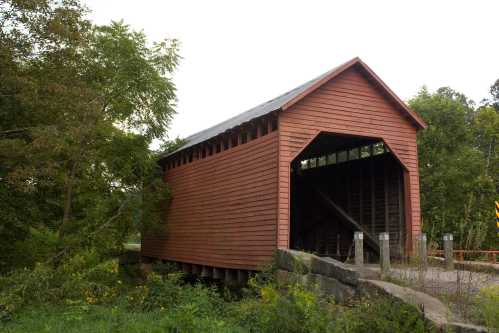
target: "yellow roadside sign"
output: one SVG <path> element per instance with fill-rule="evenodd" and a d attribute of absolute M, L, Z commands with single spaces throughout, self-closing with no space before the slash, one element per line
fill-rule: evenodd
<path fill-rule="evenodd" d="M 496 218 L 496 225 L 499 230 L 499 201 L 495 201 Z M 498 238 L 499 236 L 499 231 L 498 233 Z"/>

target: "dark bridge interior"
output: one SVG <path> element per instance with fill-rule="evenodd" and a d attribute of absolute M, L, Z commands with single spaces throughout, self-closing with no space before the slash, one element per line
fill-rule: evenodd
<path fill-rule="evenodd" d="M 291 248 L 313 252 L 322 256 L 327 256 L 342 260 L 353 257 L 353 231 L 363 231 L 365 255 L 368 260 L 374 260 L 379 253 L 378 234 L 387 231 L 390 235 L 390 252 L 392 257 L 400 257 L 404 255 L 405 234 L 403 169 L 398 161 L 380 139 L 322 133 L 292 162 L 291 181 Z"/>

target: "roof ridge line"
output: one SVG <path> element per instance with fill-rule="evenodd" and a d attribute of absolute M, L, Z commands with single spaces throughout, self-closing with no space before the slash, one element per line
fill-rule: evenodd
<path fill-rule="evenodd" d="M 427 127 L 426 123 L 399 98 L 359 57 L 354 57 L 348 61 L 276 97 L 238 114 L 226 120 L 186 137 L 187 142 L 176 150 L 161 157 L 161 159 L 205 141 L 214 137 L 228 130 L 241 125 L 251 120 L 265 115 L 278 110 L 285 110 L 289 108 L 324 84 L 342 73 L 346 70 L 356 65 L 360 65 L 363 70 L 381 89 L 385 91 L 390 98 L 406 113 L 416 126 L 423 129 Z"/>

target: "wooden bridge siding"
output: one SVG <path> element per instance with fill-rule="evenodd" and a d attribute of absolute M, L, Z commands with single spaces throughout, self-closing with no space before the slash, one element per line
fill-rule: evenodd
<path fill-rule="evenodd" d="M 406 227 L 408 231 L 406 239 L 406 250 L 412 250 L 412 238 L 420 232 L 419 182 L 416 137 L 416 129 L 412 123 L 402 115 L 388 99 L 384 97 L 374 85 L 356 68 L 351 68 L 323 86 L 287 110 L 279 114 L 279 167 L 278 230 L 278 246 L 285 248 L 289 246 L 289 227 L 290 163 L 295 156 L 300 151 L 321 131 L 382 138 L 398 157 L 407 169 L 404 173 L 405 186 L 406 218 Z"/>
<path fill-rule="evenodd" d="M 277 193 L 277 170 L 278 132 L 274 131 L 264 136 L 205 158 L 165 171 L 165 179 L 171 189 L 173 198 L 166 216 L 167 230 L 162 237 L 147 238 L 143 243 L 143 255 L 167 260 L 218 267 L 254 270 L 260 268 L 262 264 L 269 262 L 276 247 Z"/>

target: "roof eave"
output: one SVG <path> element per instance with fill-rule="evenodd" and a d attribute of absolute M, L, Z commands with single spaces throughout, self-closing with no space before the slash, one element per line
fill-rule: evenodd
<path fill-rule="evenodd" d="M 311 86 L 280 106 L 268 112 L 269 113 L 288 109 L 320 87 L 327 82 L 333 79 L 351 67 L 358 66 L 366 73 L 369 78 L 375 82 L 400 109 L 408 119 L 410 121 L 414 124 L 417 129 L 426 129 L 427 125 L 421 117 L 407 106 L 381 79 L 378 75 L 358 57 L 352 59 L 339 66 L 328 74 L 315 82 Z M 191 147 L 187 141 L 184 147 L 180 147 L 175 151 L 165 154 L 161 154 L 158 158 L 158 162 L 159 162 L 185 149 Z M 207 139 L 207 140 L 224 133 L 232 129 L 230 128 Z M 258 117 L 248 120 L 249 121 L 258 118 Z M 236 126 L 240 126 L 243 124 L 239 124 Z M 197 144 L 193 144 L 194 147 Z"/>

